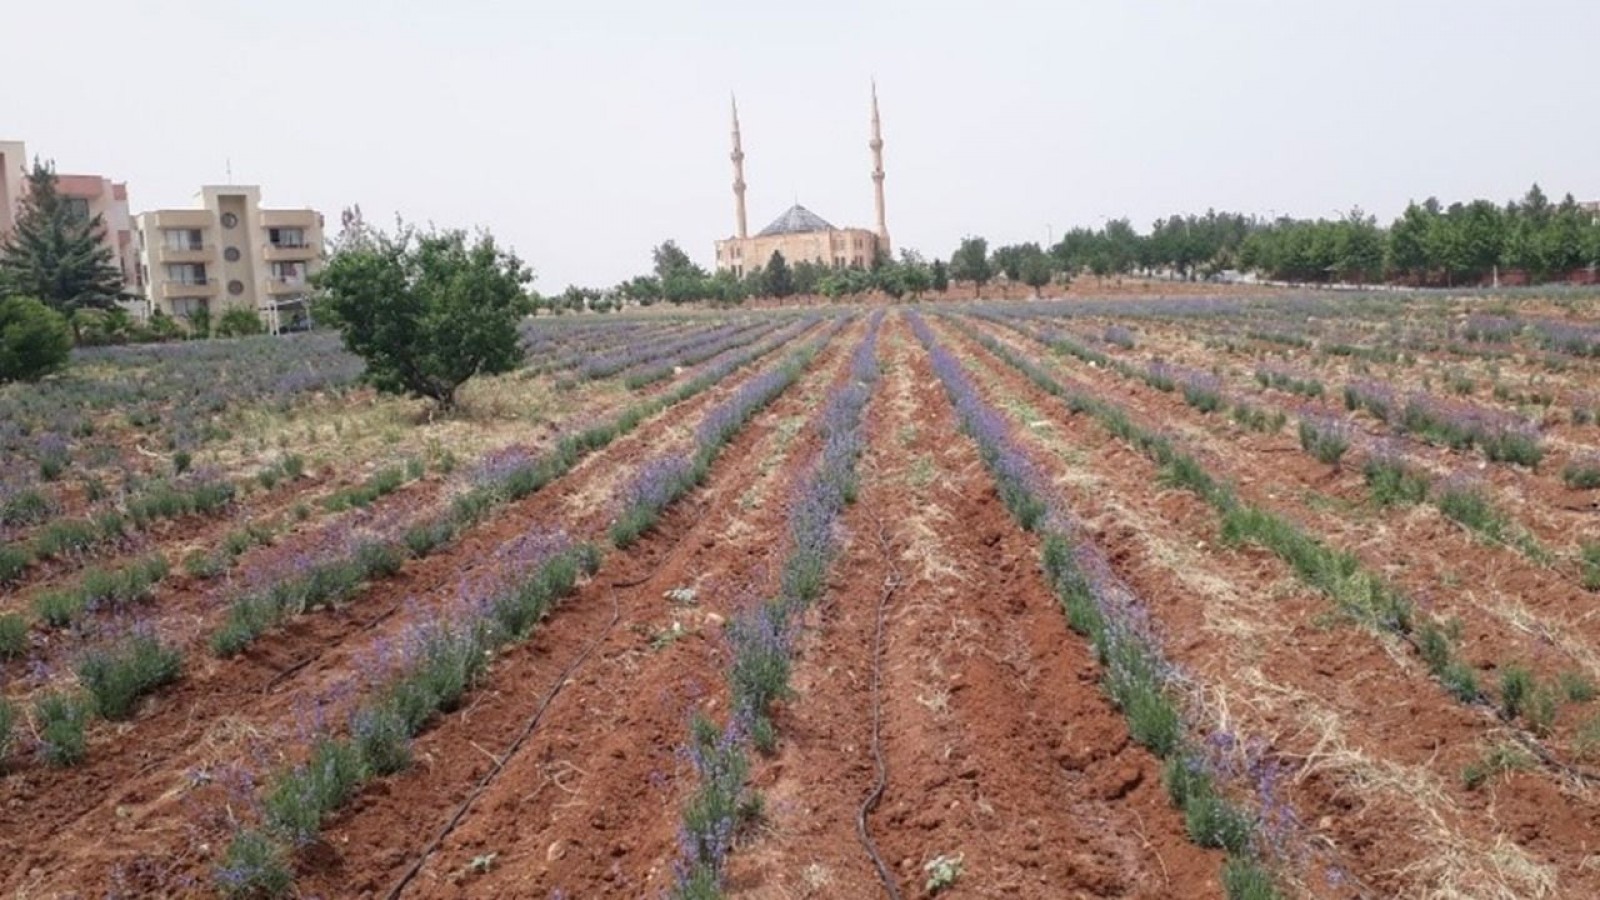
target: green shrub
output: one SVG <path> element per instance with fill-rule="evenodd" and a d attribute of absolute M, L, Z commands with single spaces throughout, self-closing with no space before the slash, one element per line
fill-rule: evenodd
<path fill-rule="evenodd" d="M 26 547 L 8 544 L 0 546 L 0 584 L 6 584 L 17 580 L 32 561 L 32 556 Z"/>
<path fill-rule="evenodd" d="M 1476 761 L 1463 768 L 1462 777 L 1464 786 L 1470 790 L 1476 790 L 1493 777 L 1508 772 L 1530 768 L 1533 763 L 1527 752 L 1517 745 L 1509 743 L 1502 743 L 1490 748 Z"/>
<path fill-rule="evenodd" d="M 65 318 L 37 300 L 24 297 L 11 297 L 0 301 L 0 383 L 15 381 L 35 381 L 65 366 L 72 346 L 72 332 Z"/>
<path fill-rule="evenodd" d="M 0 506 L 0 524 L 19 526 L 38 524 L 45 521 L 53 514 L 54 508 L 46 495 L 36 489 L 28 488 L 17 491 L 6 499 L 4 504 Z"/>
<path fill-rule="evenodd" d="M 1363 473 L 1373 500 L 1381 506 L 1420 504 L 1426 499 L 1429 491 L 1429 483 L 1426 474 L 1415 471 L 1397 459 L 1372 456 L 1363 464 Z"/>
<path fill-rule="evenodd" d="M 1584 673 L 1573 671 L 1559 673 L 1558 684 L 1562 694 L 1569 703 L 1586 703 L 1592 701 L 1596 695 L 1596 688 L 1594 682 Z"/>
<path fill-rule="evenodd" d="M 1562 477 L 1567 486 L 1576 489 L 1592 489 L 1600 486 L 1600 459 L 1595 458 L 1573 459 L 1563 468 Z"/>
<path fill-rule="evenodd" d="M 1254 827 L 1251 817 L 1226 800 L 1210 792 L 1189 797 L 1184 809 L 1185 824 L 1190 840 L 1202 847 L 1224 849 L 1237 855 L 1247 849 Z"/>
<path fill-rule="evenodd" d="M 217 322 L 214 334 L 218 337 L 237 337 L 263 334 L 265 329 L 259 315 L 252 309 L 241 307 L 233 307 L 222 313 Z"/>
<path fill-rule="evenodd" d="M 210 553 L 204 550 L 196 549 L 186 555 L 183 563 L 185 571 L 192 577 L 207 580 L 219 577 L 226 569 L 227 564 L 225 555 Z"/>
<path fill-rule="evenodd" d="M 70 519 L 53 522 L 43 528 L 35 540 L 34 549 L 41 558 L 56 558 L 83 551 L 95 545 L 99 540 L 99 533 L 92 522 L 79 519 Z"/>
<path fill-rule="evenodd" d="M 293 885 L 293 875 L 282 848 L 263 831 L 250 829 L 239 831 L 230 842 L 216 873 L 216 884 L 224 896 L 241 900 L 257 900 L 287 896 Z"/>
<path fill-rule="evenodd" d="M 365 770 L 375 775 L 386 775 L 401 771 L 408 767 L 411 761 L 410 737 L 404 718 L 397 711 L 386 705 L 373 709 L 363 709 L 354 716 L 351 727 L 352 740 Z"/>
<path fill-rule="evenodd" d="M 192 462 L 192 455 L 189 451 L 181 450 L 174 454 L 173 459 L 173 464 L 174 474 L 181 475 L 190 469 Z"/>
<path fill-rule="evenodd" d="M 325 816 L 339 807 L 360 783 L 363 776 L 362 761 L 354 745 L 321 736 L 316 741 L 307 762 L 280 775 L 265 794 L 262 813 L 269 829 L 294 844 L 302 844 L 314 839 Z"/>
<path fill-rule="evenodd" d="M 91 650 L 80 660 L 77 670 L 79 678 L 94 699 L 96 712 L 108 719 L 117 720 L 131 718 L 139 698 L 155 688 L 175 680 L 181 671 L 181 653 L 177 649 L 166 647 L 153 635 L 133 634 L 110 646 Z"/>
<path fill-rule="evenodd" d="M 1279 895 L 1268 872 L 1257 862 L 1249 858 L 1234 856 L 1226 862 L 1223 872 L 1223 884 L 1226 897 L 1230 900 L 1275 900 Z"/>
<path fill-rule="evenodd" d="M 1600 714 L 1591 717 L 1578 727 L 1574 739 L 1574 752 L 1578 759 L 1587 762 L 1600 761 Z"/>
<path fill-rule="evenodd" d="M 1507 719 L 1515 719 L 1523 710 L 1523 706 L 1535 688 L 1533 677 L 1526 668 L 1519 665 L 1509 665 L 1502 670 L 1500 679 L 1501 711 Z"/>
<path fill-rule="evenodd" d="M 35 702 L 35 715 L 43 757 L 52 765 L 60 767 L 73 766 L 82 761 L 86 754 L 85 728 L 91 712 L 90 701 L 77 695 L 59 691 L 47 694 Z"/>
<path fill-rule="evenodd" d="M 84 612 L 85 602 L 80 592 L 69 590 L 50 590 L 37 595 L 34 600 L 34 608 L 37 616 L 48 626 L 58 628 L 67 627 Z"/>
<path fill-rule="evenodd" d="M 25 617 L 16 613 L 0 614 L 0 660 L 16 659 L 27 653 L 29 624 Z"/>
<path fill-rule="evenodd" d="M 3 766 L 9 754 L 14 738 L 13 734 L 16 717 L 15 709 L 5 697 L 0 697 L 0 768 Z"/>

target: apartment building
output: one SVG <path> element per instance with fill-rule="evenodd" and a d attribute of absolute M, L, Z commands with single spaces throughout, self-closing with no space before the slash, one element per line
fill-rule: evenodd
<path fill-rule="evenodd" d="M 198 313 L 207 316 L 214 325 L 229 309 L 242 308 L 256 312 L 269 333 L 299 330 L 309 326 L 308 279 L 320 266 L 323 254 L 323 216 L 310 209 L 262 209 L 259 187 L 251 185 L 217 185 L 201 187 L 197 208 L 147 211 L 137 216 L 139 269 L 150 307 L 174 318 L 192 321 Z"/>
<path fill-rule="evenodd" d="M 101 244 L 112 252 L 112 262 L 121 272 L 129 299 L 122 305 L 141 319 L 146 311 L 137 262 L 133 221 L 129 213 L 127 184 L 96 175 L 68 174 L 57 172 L 57 190 L 70 207 L 85 217 L 101 216 L 104 224 Z M 0 141 L 0 240 L 14 229 L 20 204 L 27 190 L 27 175 L 33 164 L 22 141 Z"/>

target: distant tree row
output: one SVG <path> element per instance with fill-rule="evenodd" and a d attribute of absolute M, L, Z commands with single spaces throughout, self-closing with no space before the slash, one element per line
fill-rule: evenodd
<path fill-rule="evenodd" d="M 1307 282 L 1367 282 L 1390 281 L 1445 286 L 1484 281 L 1497 271 L 1519 272 L 1532 282 L 1560 280 L 1575 271 L 1600 264 L 1600 216 L 1579 206 L 1571 195 L 1553 204 L 1536 184 L 1519 200 L 1501 206 L 1483 199 L 1443 206 L 1435 198 L 1412 204 L 1386 229 L 1358 209 L 1338 218 L 1264 220 L 1243 214 L 1208 211 L 1204 216 L 1178 215 L 1156 220 L 1148 234 L 1138 234 L 1126 220 L 1112 220 L 1100 229 L 1077 228 L 1067 232 L 1048 254 L 1059 271 L 1087 271 L 1099 276 L 1136 272 L 1168 272 L 1184 278 L 1213 275 L 1225 270 L 1255 271 L 1271 279 Z"/>

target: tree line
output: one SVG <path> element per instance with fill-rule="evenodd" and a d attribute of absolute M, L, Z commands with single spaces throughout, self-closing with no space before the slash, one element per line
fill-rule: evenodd
<path fill-rule="evenodd" d="M 1518 273 L 1529 282 L 1561 281 L 1577 271 L 1600 265 L 1600 213 L 1582 208 L 1570 194 L 1553 204 L 1536 183 L 1522 198 L 1500 205 L 1483 199 L 1444 205 L 1434 198 L 1412 203 L 1387 229 L 1358 209 L 1332 219 L 1259 218 L 1243 214 L 1211 211 L 1203 215 L 1176 215 L 1156 220 L 1148 234 L 1138 234 L 1126 220 L 1112 220 L 1100 229 L 1073 228 L 1050 250 L 1053 263 L 1063 271 L 1088 271 L 1101 276 L 1139 272 L 1164 272 L 1187 278 L 1213 276 L 1228 270 L 1256 272 L 1270 279 L 1303 282 L 1395 282 L 1426 286 L 1454 286 L 1488 281 L 1497 273 Z"/>

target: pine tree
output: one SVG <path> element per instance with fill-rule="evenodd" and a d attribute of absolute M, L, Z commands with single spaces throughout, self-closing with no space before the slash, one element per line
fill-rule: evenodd
<path fill-rule="evenodd" d="M 36 298 L 66 317 L 83 308 L 112 309 L 123 292 L 123 282 L 110 248 L 101 243 L 105 228 L 102 216 L 85 217 L 74 211 L 58 191 L 54 168 L 36 160 L 19 206 L 13 233 L 0 246 L 0 296 L 24 296 Z"/>

